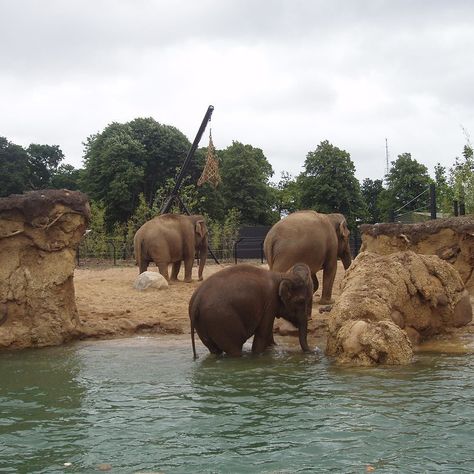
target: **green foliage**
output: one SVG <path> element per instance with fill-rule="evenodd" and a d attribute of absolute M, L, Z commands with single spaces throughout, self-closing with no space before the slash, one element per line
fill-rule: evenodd
<path fill-rule="evenodd" d="M 383 181 L 380 179 L 374 180 L 367 178 L 363 180 L 361 188 L 361 192 L 366 206 L 367 212 L 367 223 L 375 223 L 382 222 L 382 217 L 380 209 L 380 197 L 384 190 L 383 185 Z"/>
<path fill-rule="evenodd" d="M 241 215 L 239 210 L 234 208 L 229 210 L 224 220 L 222 221 L 215 220 L 207 216 L 206 219 L 209 232 L 209 244 L 219 260 L 227 260 L 233 257 L 233 247 L 234 243 L 237 239 L 241 223 Z"/>
<path fill-rule="evenodd" d="M 26 150 L 22 147 L 9 142 L 6 138 L 0 136 L 0 196 L 7 196 L 13 193 L 22 193 L 30 190 L 50 188 L 65 188 L 73 190 L 79 188 L 79 177 L 80 171 L 69 165 L 60 164 L 65 156 L 58 145 L 49 145 L 31 144 Z"/>
<path fill-rule="evenodd" d="M 275 222 L 275 216 L 271 209 L 273 204 L 273 195 L 269 183 L 269 179 L 273 174 L 273 169 L 260 149 L 234 141 L 232 145 L 218 153 L 221 161 L 221 169 L 222 185 L 221 189 L 225 210 L 236 209 L 240 211 L 242 223 L 251 225 L 260 224 L 265 225 Z"/>
<path fill-rule="evenodd" d="M 445 166 L 444 168 L 439 162 L 435 167 L 434 171 L 435 173 L 436 196 L 437 206 L 437 210 L 445 214 L 451 214 L 453 211 L 453 205 L 454 195 L 453 188 L 449 185 Z"/>
<path fill-rule="evenodd" d="M 51 187 L 53 177 L 57 170 L 60 163 L 64 158 L 64 155 L 58 145 L 50 145 L 30 144 L 26 151 L 29 156 L 29 164 L 31 176 L 31 184 L 34 189 L 43 189 Z"/>
<path fill-rule="evenodd" d="M 301 191 L 295 178 L 287 172 L 282 171 L 280 181 L 272 186 L 272 190 L 274 195 L 275 210 L 279 218 L 299 210 L 299 203 L 301 199 Z"/>
<path fill-rule="evenodd" d="M 60 164 L 57 169 L 52 175 L 51 180 L 51 187 L 55 189 L 59 189 L 80 190 L 80 183 L 82 178 L 83 170 L 74 168 L 71 164 Z"/>
<path fill-rule="evenodd" d="M 151 118 L 139 118 L 125 124 L 113 123 L 105 128 L 102 133 L 89 137 L 85 145 L 85 171 L 83 179 L 84 187 L 93 199 L 104 202 L 106 227 L 111 230 L 115 223 L 125 223 L 132 215 L 139 202 L 139 196 L 142 192 L 147 203 L 151 206 L 155 199 L 158 189 L 166 185 L 168 179 L 175 175 L 176 168 L 182 165 L 189 143 L 185 136 L 174 127 L 160 124 Z"/>
<path fill-rule="evenodd" d="M 350 227 L 354 227 L 357 220 L 363 219 L 367 213 L 362 197 L 359 183 L 355 176 L 355 167 L 349 153 L 334 146 L 327 141 L 322 141 L 314 151 L 308 153 L 305 162 L 305 171 L 298 177 L 297 181 L 301 196 L 301 208 L 312 209 L 325 213 L 332 213 L 336 212 L 344 214 Z"/>
<path fill-rule="evenodd" d="M 27 153 L 21 146 L 11 143 L 4 137 L 0 137 L 0 197 L 4 197 L 13 194 L 18 194 L 22 193 L 26 190 L 32 189 L 30 181 L 29 157 Z"/>
<path fill-rule="evenodd" d="M 427 211 L 428 207 L 429 194 L 427 190 L 432 181 L 428 174 L 426 166 L 418 162 L 412 158 L 410 153 L 404 153 L 398 156 L 397 160 L 392 162 L 392 166 L 389 172 L 386 176 L 387 188 L 381 195 L 381 211 L 385 219 L 388 219 L 390 211 L 393 210 L 396 214 L 419 210 Z"/>
<path fill-rule="evenodd" d="M 467 213 L 471 213 L 474 212 L 474 162 L 473 149 L 469 142 L 464 147 L 462 158 L 457 157 L 453 166 L 450 170 L 450 177 L 449 181 L 451 185 L 453 198 L 460 202 L 464 201 Z"/>

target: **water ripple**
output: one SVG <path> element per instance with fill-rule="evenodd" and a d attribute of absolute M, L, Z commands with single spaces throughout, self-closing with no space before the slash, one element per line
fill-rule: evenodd
<path fill-rule="evenodd" d="M 159 471 L 169 473 L 191 472 L 333 472 L 362 473 L 369 463 L 378 472 L 473 472 L 474 393 L 473 358 L 469 355 L 420 354 L 412 366 L 368 369 L 352 369 L 334 366 L 321 354 L 306 355 L 281 348 L 259 357 L 245 356 L 241 359 L 202 357 L 195 363 L 190 356 L 188 345 L 172 345 L 161 339 L 131 340 L 99 342 L 60 348 L 4 354 L 0 358 L 0 419 L 0 472 L 63 472 L 63 462 L 72 462 L 68 472 L 92 472 L 98 463 L 111 463 L 115 472 Z"/>

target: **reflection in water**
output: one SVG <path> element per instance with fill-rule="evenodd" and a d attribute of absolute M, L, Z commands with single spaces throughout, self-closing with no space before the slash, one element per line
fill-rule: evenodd
<path fill-rule="evenodd" d="M 193 362 L 188 342 L 178 344 L 159 338 L 136 338 L 117 341 L 105 341 L 60 348 L 0 355 L 0 375 L 9 381 L 0 387 L 1 423 L 0 472 L 16 472 L 62 472 L 62 462 L 73 462 L 67 472 L 93 472 L 98 463 L 111 463 L 114 472 L 296 472 L 364 472 L 368 463 L 378 472 L 472 472 L 474 411 L 466 408 L 474 402 L 473 363 L 471 356 L 420 354 L 415 365 L 395 368 L 353 369 L 335 367 L 321 354 L 306 355 L 297 350 L 279 347 L 269 354 L 236 359 L 206 355 Z"/>

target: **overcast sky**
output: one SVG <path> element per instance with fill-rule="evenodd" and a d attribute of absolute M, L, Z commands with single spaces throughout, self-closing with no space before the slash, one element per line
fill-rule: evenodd
<path fill-rule="evenodd" d="M 215 147 L 224 149 L 235 140 L 261 148 L 279 177 L 283 169 L 297 175 L 302 169 L 306 155 L 324 139 L 350 153 L 358 178 L 382 178 L 385 172 L 385 137 L 388 141 L 390 161 L 407 151 L 431 172 L 438 161 L 448 168 L 461 153 L 466 140 L 463 128 L 474 135 L 474 1 L 448 0 L 349 0 L 345 1 L 285 0 L 0 0 L 0 135 L 25 147 L 32 143 L 60 145 L 68 163 L 82 167 L 83 143 L 89 135 L 102 131 L 110 122 L 125 122 L 138 117 L 154 117 L 158 122 L 178 127 L 192 142 L 209 104 L 215 107 L 211 124 Z M 207 132 L 200 145 L 207 145 Z"/>

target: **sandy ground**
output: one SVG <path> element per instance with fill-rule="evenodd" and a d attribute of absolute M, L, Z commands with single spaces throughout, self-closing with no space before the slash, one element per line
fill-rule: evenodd
<path fill-rule="evenodd" d="M 76 301 L 84 337 L 96 337 L 100 338 L 122 336 L 135 333 L 190 334 L 188 303 L 192 294 L 200 283 L 197 279 L 197 268 L 193 268 L 193 283 L 185 283 L 181 281 L 170 285 L 168 289 L 163 290 L 149 289 L 142 291 L 134 290 L 133 284 L 138 274 L 138 267 L 80 268 L 75 269 L 74 278 Z M 313 318 L 309 326 L 310 335 L 309 342 L 313 339 L 321 339 L 325 332 L 327 312 L 319 313 L 320 306 L 315 302 L 319 299 L 319 291 L 313 299 Z M 276 334 L 291 335 L 293 328 L 280 319 L 275 322 Z M 338 269 L 332 297 L 337 298 L 340 292 L 339 285 L 344 273 L 341 262 Z M 205 267 L 204 278 L 232 264 L 210 264 Z M 156 266 L 150 266 L 148 271 L 157 271 Z M 322 271 L 317 277 L 322 284 Z M 184 275 L 180 274 L 178 278 L 182 279 Z M 294 337 L 296 344 L 298 337 Z"/>
<path fill-rule="evenodd" d="M 134 290 L 133 284 L 138 274 L 137 267 L 83 268 L 79 267 L 75 269 L 74 278 L 77 306 L 82 326 L 80 332 L 83 338 L 107 338 L 128 336 L 136 333 L 167 334 L 190 334 L 188 303 L 191 296 L 200 283 L 197 280 L 197 268 L 193 268 L 193 283 L 185 283 L 181 281 L 170 285 L 168 289 L 163 290 L 149 289 L 142 291 Z M 437 350 L 453 352 L 464 351 L 466 347 L 474 350 L 474 323 L 448 336 L 424 343 L 418 350 Z M 312 317 L 308 328 L 309 332 L 308 343 L 319 347 L 324 351 L 326 336 L 327 320 L 331 313 L 319 310 L 325 308 L 316 303 L 320 294 L 319 290 L 314 297 Z M 285 321 L 278 319 L 274 321 L 277 344 L 285 335 L 285 343 L 299 345 L 296 331 Z M 337 300 L 340 294 L 340 283 L 344 274 L 342 263 L 338 261 L 338 269 L 332 295 Z M 207 264 L 204 271 L 204 278 L 232 264 Z M 322 272 L 318 272 L 318 278 L 321 286 L 322 280 Z M 156 266 L 150 266 L 149 271 L 157 271 Z M 180 273 L 179 278 L 184 278 Z"/>

